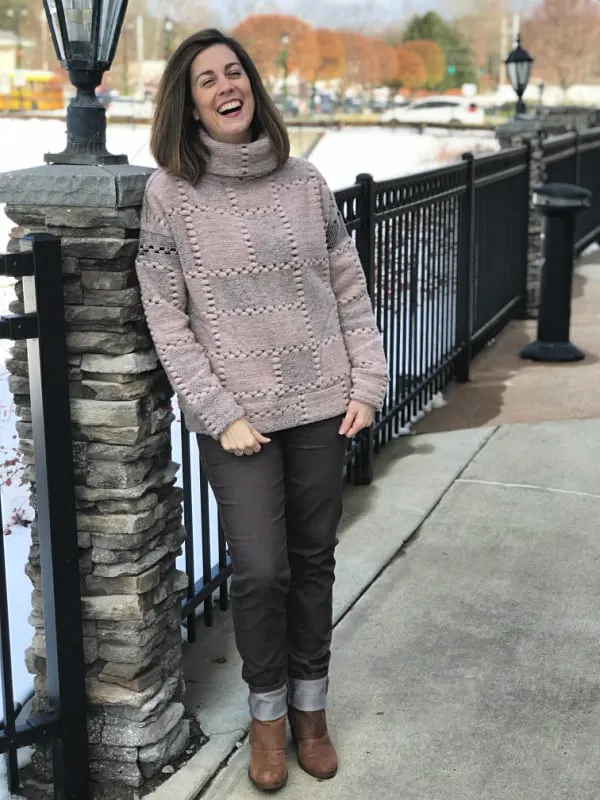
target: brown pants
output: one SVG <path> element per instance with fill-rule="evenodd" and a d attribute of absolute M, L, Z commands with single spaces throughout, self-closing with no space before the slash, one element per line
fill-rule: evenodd
<path fill-rule="evenodd" d="M 198 436 L 201 461 L 216 497 L 232 562 L 231 595 L 236 644 L 243 661 L 243 676 L 253 694 L 280 692 L 290 678 L 303 687 L 305 681 L 327 681 L 332 629 L 332 592 L 334 579 L 336 532 L 341 515 L 343 469 L 347 440 L 337 432 L 342 418 L 331 419 L 270 434 L 271 441 L 256 455 L 239 457 L 225 452 L 217 441 L 205 436 Z"/>

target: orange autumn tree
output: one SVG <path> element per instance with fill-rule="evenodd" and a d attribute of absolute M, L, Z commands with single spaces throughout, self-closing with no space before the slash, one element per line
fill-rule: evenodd
<path fill-rule="evenodd" d="M 382 85 L 388 86 L 394 83 L 397 79 L 398 65 L 396 48 L 383 40 L 374 40 L 374 47 L 379 59 L 379 78 Z"/>
<path fill-rule="evenodd" d="M 283 47 L 282 38 L 285 33 L 289 37 L 288 52 L 288 72 L 297 72 L 302 80 L 310 82 L 315 80 L 320 60 L 319 45 L 317 33 L 309 24 L 294 16 L 279 14 L 251 14 L 235 27 L 231 33 L 246 49 L 255 62 L 264 81 L 281 75 Z"/>
<path fill-rule="evenodd" d="M 277 15 L 264 15 L 252 14 L 245 18 L 231 31 L 231 35 L 241 43 L 254 61 L 260 74 L 265 81 L 278 76 L 281 70 L 281 57 L 282 47 L 281 38 L 282 28 Z"/>
<path fill-rule="evenodd" d="M 427 74 L 425 85 L 430 89 L 435 89 L 444 79 L 446 72 L 446 58 L 444 52 L 436 41 L 423 39 L 404 42 L 405 47 L 412 50 L 419 55 L 424 63 Z"/>
<path fill-rule="evenodd" d="M 359 33 L 352 31 L 339 31 L 346 57 L 346 63 L 345 80 L 347 84 L 359 84 L 364 87 L 378 85 L 380 81 L 381 67 L 377 49 L 376 41 Z"/>
<path fill-rule="evenodd" d="M 324 80 L 332 80 L 342 76 L 346 67 L 346 56 L 342 40 L 338 32 L 330 29 L 320 29 L 316 31 L 318 40 L 319 50 L 319 64 L 317 70 L 317 78 Z"/>
<path fill-rule="evenodd" d="M 424 60 L 415 50 L 403 44 L 396 47 L 397 70 L 396 80 L 402 86 L 412 91 L 422 88 L 427 82 L 428 76 Z"/>

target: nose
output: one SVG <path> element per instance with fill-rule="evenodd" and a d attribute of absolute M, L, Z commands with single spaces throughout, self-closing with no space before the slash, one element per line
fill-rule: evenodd
<path fill-rule="evenodd" d="M 232 80 L 228 76 L 224 75 L 219 79 L 218 86 L 218 95 L 226 95 L 232 92 L 234 88 Z"/>

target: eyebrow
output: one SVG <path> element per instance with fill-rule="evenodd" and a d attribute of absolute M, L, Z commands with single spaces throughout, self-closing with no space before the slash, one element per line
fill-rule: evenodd
<path fill-rule="evenodd" d="M 213 75 L 215 74 L 214 70 L 205 70 L 197 75 L 195 78 L 196 83 L 199 79 L 208 75 Z M 225 65 L 225 71 L 233 67 L 241 67 L 241 64 L 237 61 L 231 62 Z"/>

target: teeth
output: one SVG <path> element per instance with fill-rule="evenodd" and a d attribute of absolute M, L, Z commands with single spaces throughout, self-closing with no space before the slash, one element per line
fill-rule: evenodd
<path fill-rule="evenodd" d="M 227 111 L 240 109 L 242 104 L 238 101 L 231 101 L 219 107 L 219 113 L 223 113 Z"/>

